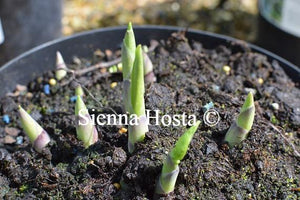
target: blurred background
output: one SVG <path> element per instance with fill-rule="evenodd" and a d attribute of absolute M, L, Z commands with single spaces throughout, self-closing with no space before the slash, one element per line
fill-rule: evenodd
<path fill-rule="evenodd" d="M 0 19 L 2 23 L 5 41 L 0 46 L 0 65 L 24 51 L 37 45 L 58 37 L 71 35 L 75 33 L 98 28 L 111 26 L 126 25 L 130 20 L 134 25 L 143 24 L 170 25 L 193 28 L 227 35 L 261 45 L 287 58 L 292 62 L 297 63 L 296 56 L 289 57 L 289 53 L 284 49 L 296 48 L 296 42 L 289 43 L 289 47 L 279 46 L 273 45 L 281 43 L 285 36 L 285 32 L 281 35 L 277 36 L 278 28 L 276 24 L 272 19 L 278 19 L 278 13 L 281 14 L 282 6 L 284 1 L 295 1 L 300 3 L 300 0 L 125 0 L 50 0 L 46 1 L 36 0 L 0 0 Z M 297 40 L 299 49 L 299 36 L 292 35 L 292 39 Z M 271 15 L 266 17 L 265 13 L 274 13 Z M 267 12 L 262 13 L 262 10 Z"/>
<path fill-rule="evenodd" d="M 63 21 L 63 34 L 69 35 L 75 32 L 101 27 L 123 25 L 131 21 L 135 24 L 146 24 L 169 25 L 194 28 L 228 35 L 250 41 L 255 41 L 257 13 L 257 0 L 169 0 L 127 0 L 125 4 L 123 0 L 66 0 L 65 3 Z"/>

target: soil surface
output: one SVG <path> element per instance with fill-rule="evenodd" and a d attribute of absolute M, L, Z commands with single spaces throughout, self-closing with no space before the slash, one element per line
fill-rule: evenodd
<path fill-rule="evenodd" d="M 244 43 L 232 43 L 229 47 L 219 46 L 214 49 L 206 49 L 200 43 L 187 40 L 182 33 L 175 33 L 166 41 L 159 41 L 159 45 L 148 54 L 153 62 L 157 82 L 146 84 L 145 100 L 147 109 L 161 111 L 161 116 L 165 114 L 195 114 L 202 122 L 193 139 L 187 154 L 180 164 L 180 170 L 174 192 L 161 199 L 300 199 L 300 173 L 300 91 L 297 84 L 292 82 L 275 60 L 268 61 L 264 55 L 252 52 Z M 54 76 L 54 72 L 49 72 L 28 84 L 26 88 L 19 86 L 17 92 L 1 99 L 0 116 L 9 115 L 10 121 L 7 125 L 1 120 L 0 125 L 0 198 L 7 199 L 152 199 L 156 180 L 162 168 L 162 162 L 179 137 L 189 127 L 159 126 L 150 126 L 144 142 L 137 145 L 135 152 L 130 155 L 127 149 L 127 133 L 119 133 L 121 127 L 111 126 L 97 126 L 100 140 L 96 144 L 85 150 L 76 137 L 74 109 L 74 90 L 76 80 L 90 91 L 85 91 L 84 101 L 89 108 L 94 108 L 99 112 L 111 113 L 111 108 L 118 113 L 122 113 L 122 77 L 119 72 L 108 76 L 104 68 L 81 76 L 69 83 L 70 76 L 50 88 L 50 94 L 44 94 L 44 86 Z M 247 139 L 232 149 L 222 142 L 226 132 L 238 113 L 249 90 L 254 92 L 256 110 L 255 121 Z M 18 103 L 27 110 L 50 135 L 52 141 L 48 146 L 49 153 L 40 154 L 33 150 L 20 125 L 17 110 Z M 120 51 L 112 52 L 103 50 L 95 52 L 94 59 L 90 60 L 74 58 L 74 63 L 67 66 L 75 70 L 89 66 L 102 60 L 112 60 L 120 56 Z M 222 119 L 215 127 L 208 127 L 202 120 L 205 108 L 211 101 Z M 224 65 L 230 66 L 230 71 L 224 72 Z"/>

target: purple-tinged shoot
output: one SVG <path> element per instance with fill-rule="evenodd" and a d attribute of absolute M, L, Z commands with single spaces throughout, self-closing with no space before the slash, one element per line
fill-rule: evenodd
<path fill-rule="evenodd" d="M 33 146 L 36 151 L 41 153 L 50 141 L 50 138 L 48 134 L 32 117 L 20 106 L 19 105 L 20 122 L 21 120 L 22 127 L 29 138 L 29 139 Z"/>
<path fill-rule="evenodd" d="M 67 67 L 61 54 L 58 50 L 56 53 L 56 71 L 55 75 L 57 80 L 60 80 L 64 78 L 67 74 Z"/>
<path fill-rule="evenodd" d="M 144 78 L 146 83 L 152 83 L 156 81 L 156 77 L 153 71 L 153 64 L 151 60 L 147 54 L 148 53 L 143 52 L 144 68 Z"/>
<path fill-rule="evenodd" d="M 85 148 L 87 148 L 98 141 L 98 133 L 94 124 L 84 103 L 82 99 L 78 94 L 77 97 L 75 108 L 75 113 L 77 120 L 76 130 L 78 139 L 82 141 L 84 145 Z"/>
<path fill-rule="evenodd" d="M 250 91 L 241 109 L 240 113 L 227 132 L 225 136 L 225 140 L 228 144 L 230 148 L 242 142 L 247 136 L 252 127 L 254 119 L 255 113 L 255 107 L 253 95 Z"/>

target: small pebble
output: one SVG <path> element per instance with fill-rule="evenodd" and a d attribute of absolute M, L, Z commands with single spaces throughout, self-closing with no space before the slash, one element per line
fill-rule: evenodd
<path fill-rule="evenodd" d="M 113 53 L 112 52 L 111 50 L 107 49 L 106 48 L 105 53 L 107 57 L 111 57 Z"/>
<path fill-rule="evenodd" d="M 107 68 L 101 68 L 100 71 L 102 73 L 106 73 L 107 72 Z"/>
<path fill-rule="evenodd" d="M 87 62 L 85 63 L 86 67 L 88 67 L 92 65 L 91 62 Z"/>
<path fill-rule="evenodd" d="M 47 95 L 51 94 L 50 93 L 50 86 L 51 85 L 48 84 L 44 85 L 44 86 L 43 90 L 44 88 L 44 93 Z"/>
<path fill-rule="evenodd" d="M 5 127 L 5 131 L 8 135 L 16 137 L 14 136 L 17 136 L 20 132 L 20 130 L 16 128 L 10 127 Z"/>
<path fill-rule="evenodd" d="M 293 137 L 293 133 L 291 132 L 285 132 L 284 135 L 289 137 Z"/>
<path fill-rule="evenodd" d="M 103 52 L 101 50 L 97 49 L 94 53 L 95 57 L 96 56 L 102 57 L 105 56 Z"/>
<path fill-rule="evenodd" d="M 118 63 L 117 66 L 118 70 L 121 71 L 122 71 L 122 63 Z"/>
<path fill-rule="evenodd" d="M 279 104 L 277 103 L 272 103 L 271 105 L 274 110 L 278 110 L 279 108 Z"/>
<path fill-rule="evenodd" d="M 215 143 L 209 143 L 208 145 L 207 143 L 206 155 L 213 154 L 217 152 L 218 152 L 218 145 Z"/>
<path fill-rule="evenodd" d="M 3 114 L 6 113 L 12 113 L 15 108 L 16 110 L 16 105 L 15 101 L 11 98 L 4 98 L 1 100 L 0 107 L 0 111 L 1 109 Z M 1 115 L 0 117 L 1 119 Z"/>
<path fill-rule="evenodd" d="M 113 67 L 113 72 L 117 72 L 118 70 L 117 66 L 115 64 Z"/>
<path fill-rule="evenodd" d="M 113 152 L 113 156 L 112 157 L 113 161 L 113 165 L 116 166 L 120 166 L 124 164 L 126 162 L 127 158 L 126 152 L 121 148 L 115 148 Z"/>
<path fill-rule="evenodd" d="M 3 118 L 2 119 L 4 123 L 9 124 L 10 122 L 10 117 L 7 115 L 3 115 Z"/>
<path fill-rule="evenodd" d="M 0 160 L 5 160 L 3 159 L 7 160 L 11 160 L 11 155 L 6 149 L 2 148 L 0 148 Z"/>
<path fill-rule="evenodd" d="M 30 99 L 34 96 L 33 95 L 31 92 L 27 92 L 29 93 L 26 93 L 26 97 Z"/>
<path fill-rule="evenodd" d="M 119 190 L 121 187 L 122 186 L 118 183 L 115 183 L 113 184 L 115 188 Z"/>
<path fill-rule="evenodd" d="M 110 156 L 106 156 L 104 159 L 106 163 L 107 164 L 111 166 L 113 163 L 112 157 Z"/>
<path fill-rule="evenodd" d="M 23 136 L 18 136 L 16 139 L 16 144 L 20 145 L 23 144 Z"/>
<path fill-rule="evenodd" d="M 37 80 L 38 83 L 42 83 L 43 79 L 42 77 L 38 77 Z"/>
<path fill-rule="evenodd" d="M 213 91 L 218 92 L 220 91 L 220 86 L 216 85 L 213 85 L 212 87 Z"/>
<path fill-rule="evenodd" d="M 113 66 L 111 67 L 109 67 L 108 70 L 109 73 L 113 73 Z"/>
<path fill-rule="evenodd" d="M 117 72 L 118 69 L 116 65 L 114 65 L 112 66 L 107 70 L 111 73 L 113 73 Z"/>
<path fill-rule="evenodd" d="M 77 57 L 75 57 L 77 56 L 73 57 L 73 63 L 79 65 L 81 64 L 81 60 Z"/>
<path fill-rule="evenodd" d="M 48 108 L 47 110 L 47 114 L 48 113 L 52 114 L 54 111 L 54 109 L 50 108 Z"/>
<path fill-rule="evenodd" d="M 127 129 L 123 127 L 121 128 L 120 128 L 118 132 L 121 134 L 128 132 L 127 131 Z"/>
<path fill-rule="evenodd" d="M 52 86 L 56 85 L 56 83 L 57 83 L 55 79 L 51 78 L 49 81 L 49 84 Z"/>
<path fill-rule="evenodd" d="M 261 78 L 258 78 L 257 81 L 261 86 L 264 82 L 265 81 Z"/>
<path fill-rule="evenodd" d="M 110 85 L 111 88 L 115 88 L 117 86 L 117 82 L 112 82 Z"/>
<path fill-rule="evenodd" d="M 77 96 L 72 96 L 71 98 L 70 96 L 70 101 L 73 103 L 75 103 L 77 99 Z"/>
<path fill-rule="evenodd" d="M 206 111 L 214 107 L 214 103 L 212 102 L 210 102 L 208 103 L 203 106 L 203 110 Z"/>
<path fill-rule="evenodd" d="M 93 165 L 94 165 L 94 160 L 90 160 L 88 163 L 88 164 Z"/>
<path fill-rule="evenodd" d="M 16 86 L 16 90 L 22 92 L 26 91 L 27 89 L 27 87 L 23 85 L 17 84 Z"/>
<path fill-rule="evenodd" d="M 222 68 L 224 72 L 228 75 L 229 75 L 231 69 L 230 66 L 226 65 L 224 65 L 223 68 Z"/>
<path fill-rule="evenodd" d="M 7 144 L 11 144 L 16 142 L 16 141 L 12 136 L 8 135 L 6 135 L 4 139 L 4 143 Z"/>

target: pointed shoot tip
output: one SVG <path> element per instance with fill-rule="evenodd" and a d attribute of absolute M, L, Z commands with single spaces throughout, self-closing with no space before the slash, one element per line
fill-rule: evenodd
<path fill-rule="evenodd" d="M 130 21 L 128 24 L 127 30 L 132 30 L 132 23 Z"/>

